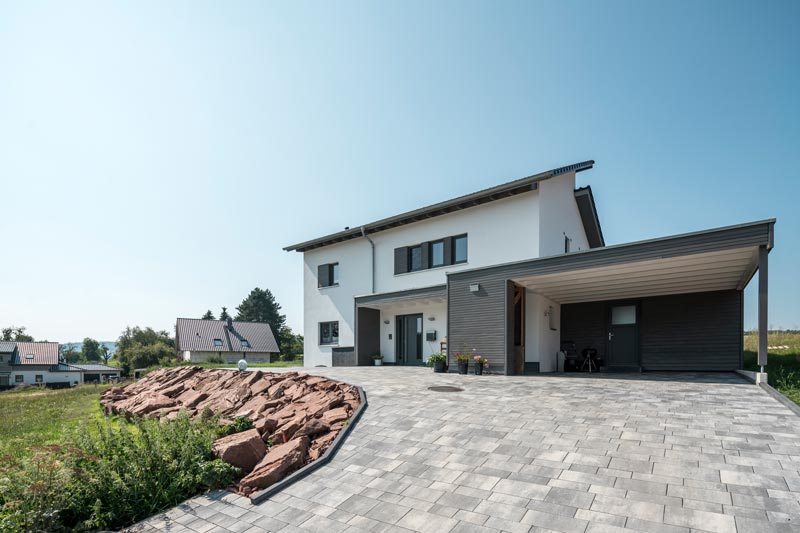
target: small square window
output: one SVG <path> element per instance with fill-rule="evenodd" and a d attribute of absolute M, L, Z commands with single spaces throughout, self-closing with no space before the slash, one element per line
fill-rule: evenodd
<path fill-rule="evenodd" d="M 24 378 L 23 375 L 15 375 L 15 383 L 22 383 L 24 382 Z"/>
<path fill-rule="evenodd" d="M 240 341 L 241 347 L 250 348 L 251 346 L 248 340 L 244 339 L 241 339 Z"/>
<path fill-rule="evenodd" d="M 339 338 L 339 325 L 338 320 L 334 322 L 324 322 L 320 323 L 320 333 L 319 344 L 322 345 L 338 344 Z"/>
<path fill-rule="evenodd" d="M 430 244 L 431 248 L 430 249 L 431 254 L 430 257 L 430 268 L 442 266 L 444 265 L 444 240 L 439 241 L 435 241 Z"/>
<path fill-rule="evenodd" d="M 214 346 L 219 347 L 223 346 L 223 344 L 222 339 L 216 338 L 213 341 Z"/>
<path fill-rule="evenodd" d="M 34 359 L 34 354 L 26 354 L 25 357 L 25 359 L 30 360 Z"/>
<path fill-rule="evenodd" d="M 35 382 L 38 383 L 43 383 L 43 376 L 41 375 L 35 375 Z"/>

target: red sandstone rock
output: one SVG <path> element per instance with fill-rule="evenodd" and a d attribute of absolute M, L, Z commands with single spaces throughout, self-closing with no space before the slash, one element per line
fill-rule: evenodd
<path fill-rule="evenodd" d="M 200 402 L 208 397 L 208 393 L 200 391 L 190 389 L 185 391 L 176 398 L 178 402 L 187 407 L 194 407 Z"/>
<path fill-rule="evenodd" d="M 321 420 L 329 424 L 334 424 L 334 423 L 346 420 L 349 416 L 347 411 L 345 407 L 340 407 L 323 413 Z"/>
<path fill-rule="evenodd" d="M 330 430 L 330 426 L 322 420 L 316 419 L 311 419 L 306 421 L 304 425 L 294 434 L 294 437 L 306 436 L 313 437 L 319 434 L 328 432 Z"/>
<path fill-rule="evenodd" d="M 254 470 L 240 481 L 241 487 L 265 488 L 280 480 L 289 473 L 303 466 L 308 452 L 309 441 L 308 437 L 300 437 L 287 443 L 272 447 Z"/>
<path fill-rule="evenodd" d="M 217 440 L 213 443 L 212 448 L 215 455 L 228 463 L 241 469 L 245 472 L 250 472 L 264 457 L 266 453 L 266 447 L 260 435 L 256 429 L 252 429 L 242 432 L 227 436 Z"/>
<path fill-rule="evenodd" d="M 137 406 L 130 409 L 131 413 L 137 416 L 143 416 L 155 410 L 177 405 L 177 402 L 173 399 L 157 392 L 156 394 L 149 396 Z"/>
<path fill-rule="evenodd" d="M 329 432 L 314 440 L 311 444 L 308 455 L 309 460 L 313 461 L 317 459 L 326 451 L 337 435 L 335 432 Z"/>

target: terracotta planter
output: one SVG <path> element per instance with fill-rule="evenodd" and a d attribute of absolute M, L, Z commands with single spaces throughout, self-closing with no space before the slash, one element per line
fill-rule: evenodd
<path fill-rule="evenodd" d="M 483 373 L 483 369 L 484 365 L 482 364 L 476 364 L 475 367 L 475 375 L 482 375 Z"/>
<path fill-rule="evenodd" d="M 461 374 L 468 374 L 468 363 L 458 363 L 458 373 Z"/>

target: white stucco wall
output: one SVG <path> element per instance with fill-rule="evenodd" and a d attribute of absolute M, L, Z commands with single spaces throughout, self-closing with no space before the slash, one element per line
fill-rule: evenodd
<path fill-rule="evenodd" d="M 560 347 L 560 305 L 540 295 L 526 290 L 526 317 L 525 362 L 540 362 L 540 372 L 555 372 L 557 363 L 556 355 Z M 550 318 L 544 314 L 552 305 L 553 311 L 553 320 L 556 330 L 550 329 Z"/>
<path fill-rule="evenodd" d="M 16 381 L 16 376 L 20 375 L 23 376 L 23 383 L 28 384 L 36 384 L 35 375 L 42 375 L 43 379 L 42 383 L 58 383 L 63 382 L 76 383 L 82 383 L 81 372 L 50 372 L 46 370 L 15 370 L 11 373 L 10 384 L 15 385 L 21 384 Z"/>
<path fill-rule="evenodd" d="M 236 363 L 243 358 L 249 362 L 267 363 L 270 362 L 270 353 L 252 352 L 247 352 L 244 358 L 242 352 L 227 352 L 205 351 L 183 351 L 183 357 L 184 361 L 197 362 L 204 362 L 211 356 L 220 355 L 226 363 Z"/>
<path fill-rule="evenodd" d="M 375 248 L 375 293 L 383 293 L 445 284 L 447 272 L 538 257 L 539 246 L 539 194 L 537 190 L 371 235 Z M 339 347 L 354 347 L 354 297 L 372 293 L 371 264 L 372 259 L 370 243 L 365 239 L 359 238 L 304 253 L 304 362 L 306 366 L 331 365 L 331 346 L 319 346 L 319 322 L 339 321 Z M 397 275 L 394 274 L 394 250 L 400 247 L 467 233 L 468 237 L 468 263 Z M 317 288 L 317 268 L 320 264 L 339 263 L 340 286 Z M 446 324 L 445 317 L 440 324 L 437 317 L 436 329 L 444 331 Z M 381 342 L 383 347 L 388 338 L 387 333 L 382 331 Z M 432 353 L 426 345 L 425 357 Z M 388 327 L 381 322 L 382 329 Z"/>
<path fill-rule="evenodd" d="M 574 195 L 575 185 L 575 173 L 571 172 L 539 183 L 540 194 L 541 216 L 539 228 L 539 255 L 543 257 L 564 253 L 564 235 L 572 239 L 570 251 L 589 250 L 589 245 Z"/>

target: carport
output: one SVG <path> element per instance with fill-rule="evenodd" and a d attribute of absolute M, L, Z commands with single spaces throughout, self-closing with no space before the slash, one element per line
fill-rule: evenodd
<path fill-rule="evenodd" d="M 608 370 L 733 370 L 742 368 L 743 290 L 759 270 L 759 365 L 767 364 L 767 309 L 768 255 L 773 246 L 774 219 L 711 230 L 594 249 L 550 257 L 448 274 L 448 330 L 451 347 L 472 347 L 488 357 L 492 368 L 507 374 L 533 373 L 559 370 L 556 354 L 564 342 L 572 342 L 578 349 L 595 348 L 599 359 Z"/>

